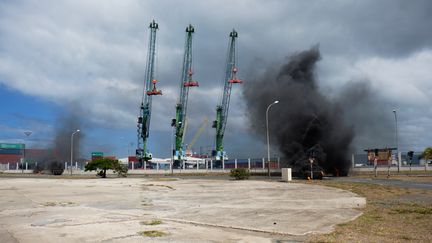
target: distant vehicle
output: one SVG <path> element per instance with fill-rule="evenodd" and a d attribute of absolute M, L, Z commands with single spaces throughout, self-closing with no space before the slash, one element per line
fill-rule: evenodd
<path fill-rule="evenodd" d="M 359 163 L 354 165 L 356 167 L 365 167 L 368 165 L 365 163 Z"/>

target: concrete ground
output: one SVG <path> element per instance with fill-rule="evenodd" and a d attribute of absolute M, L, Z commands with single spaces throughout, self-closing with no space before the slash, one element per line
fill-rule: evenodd
<path fill-rule="evenodd" d="M 168 242 L 255 242 L 304 241 L 309 233 L 323 233 L 330 232 L 335 224 L 343 223 L 353 219 L 361 214 L 360 208 L 365 205 L 365 199 L 350 192 L 338 189 L 306 184 L 259 181 L 248 181 L 158 178 L 73 179 L 4 178 L 0 178 L 0 242 Z M 153 230 L 164 232 L 165 236 L 151 238 L 141 234 Z M 161 220 L 161 225 L 146 225 L 155 220 Z"/>

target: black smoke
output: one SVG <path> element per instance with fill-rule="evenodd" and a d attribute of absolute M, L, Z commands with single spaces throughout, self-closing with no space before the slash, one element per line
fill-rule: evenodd
<path fill-rule="evenodd" d="M 328 173 L 345 174 L 349 171 L 351 146 L 354 136 L 354 127 L 347 124 L 344 118 L 344 111 L 337 100 L 332 100 L 319 92 L 315 71 L 316 64 L 321 58 L 318 47 L 314 47 L 309 50 L 297 53 L 289 57 L 287 62 L 278 70 L 268 70 L 264 75 L 251 80 L 245 83 L 243 94 L 246 100 L 249 117 L 252 131 L 258 135 L 266 134 L 266 108 L 277 99 L 280 103 L 272 107 L 269 111 L 269 123 L 271 143 L 277 145 L 279 150 L 283 153 L 287 164 L 299 169 L 307 168 L 309 158 L 314 157 L 316 162 Z"/>
<path fill-rule="evenodd" d="M 82 114 L 81 116 L 76 108 L 74 112 L 65 112 L 58 115 L 56 123 L 53 141 L 49 148 L 41 152 L 39 156 L 34 159 L 38 162 L 38 166 L 35 170 L 36 172 L 43 171 L 49 172 L 55 170 L 64 169 L 65 161 L 69 167 L 70 166 L 72 133 L 80 128 L 80 132 L 74 134 L 73 139 L 73 154 L 74 162 L 79 160 L 80 156 L 81 141 L 83 137 L 83 129 Z"/>
<path fill-rule="evenodd" d="M 83 135 L 82 120 L 78 114 L 72 113 L 66 113 L 58 117 L 56 129 L 53 146 L 53 151 L 54 149 L 56 159 L 62 161 L 70 161 L 71 151 L 72 133 L 80 129 L 80 132 L 74 134 L 73 139 L 73 156 L 76 160 L 80 154 L 80 142 Z"/>

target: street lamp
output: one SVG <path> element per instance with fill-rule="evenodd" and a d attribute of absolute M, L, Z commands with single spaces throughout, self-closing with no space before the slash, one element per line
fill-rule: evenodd
<path fill-rule="evenodd" d="M 397 111 L 394 109 L 393 111 L 395 119 L 395 130 L 396 146 L 396 160 L 398 161 L 397 165 L 398 163 L 398 173 L 400 169 L 399 155 L 399 151 L 398 136 L 398 130 L 397 115 Z"/>
<path fill-rule="evenodd" d="M 24 146 L 23 157 L 21 161 L 22 173 L 24 172 L 24 165 L 26 158 L 26 150 L 25 146 L 26 148 L 25 144 L 26 140 L 24 140 Z M 27 138 L 32 134 L 32 131 L 25 131 L 24 134 L 25 134 Z"/>
<path fill-rule="evenodd" d="M 270 149 L 269 138 L 268 121 L 268 114 L 270 107 L 280 102 L 277 100 L 275 101 L 268 106 L 266 112 L 266 124 L 267 140 L 267 144 L 268 166 L 268 177 L 272 176 L 270 174 Z"/>
<path fill-rule="evenodd" d="M 72 133 L 71 138 L 71 155 L 70 170 L 70 175 L 72 176 L 73 159 L 73 136 L 77 133 L 81 131 L 79 129 L 77 130 L 76 131 Z"/>

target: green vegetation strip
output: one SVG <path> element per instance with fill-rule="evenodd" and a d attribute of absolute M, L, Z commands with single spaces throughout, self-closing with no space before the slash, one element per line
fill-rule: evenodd
<path fill-rule="evenodd" d="M 162 221 L 160 220 L 154 220 L 150 221 L 146 221 L 140 223 L 143 225 L 157 225 L 162 224 Z"/>
<path fill-rule="evenodd" d="M 167 233 L 160 231 L 154 230 L 151 230 L 147 231 L 142 231 L 138 232 L 139 235 L 147 237 L 162 237 L 168 235 Z"/>

